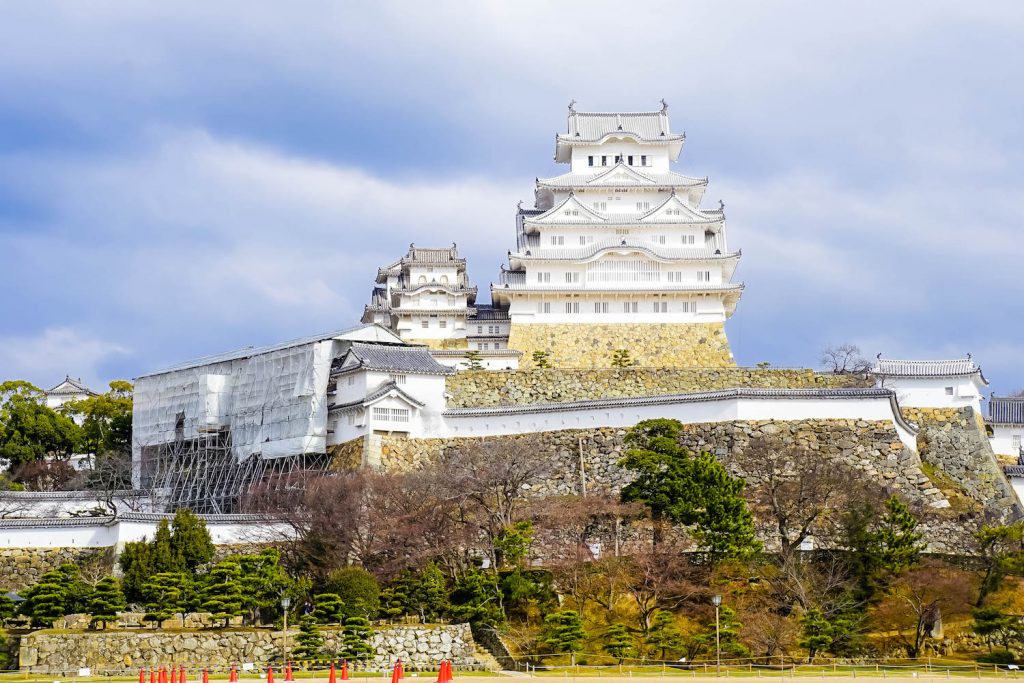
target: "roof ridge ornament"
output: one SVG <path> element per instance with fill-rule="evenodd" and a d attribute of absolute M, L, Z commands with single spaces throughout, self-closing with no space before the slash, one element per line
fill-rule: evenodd
<path fill-rule="evenodd" d="M 660 102 L 662 106 L 660 112 L 663 114 L 667 114 L 668 108 L 668 104 L 664 98 L 661 98 Z"/>
<path fill-rule="evenodd" d="M 569 104 L 568 107 L 570 114 L 575 114 L 576 112 L 575 108 L 576 100 L 572 99 Z"/>

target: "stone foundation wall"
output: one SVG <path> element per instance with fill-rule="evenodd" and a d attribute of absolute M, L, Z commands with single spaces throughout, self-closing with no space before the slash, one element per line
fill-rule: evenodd
<path fill-rule="evenodd" d="M 845 463 L 887 488 L 914 502 L 942 507 L 946 499 L 921 470 L 917 454 L 905 448 L 890 422 L 821 419 L 794 421 L 737 421 L 683 425 L 683 444 L 694 451 L 707 450 L 715 454 L 737 474 L 745 474 L 736 468 L 733 456 L 747 448 L 751 440 L 760 439 L 777 448 L 806 448 L 825 458 Z M 629 480 L 629 474 L 616 464 L 622 456 L 625 430 L 612 428 L 594 428 L 486 438 L 482 440 L 499 447 L 502 442 L 539 438 L 542 448 L 555 462 L 553 475 L 530 491 L 537 496 L 580 494 L 585 483 L 588 492 L 617 493 Z M 381 466 L 386 471 L 405 471 L 436 459 L 447 449 L 481 440 L 465 437 L 441 439 L 407 439 L 385 435 L 381 440 Z"/>
<path fill-rule="evenodd" d="M 90 666 L 95 673 L 170 664 L 194 668 L 207 667 L 223 667 L 232 663 L 250 662 L 260 664 L 280 660 L 284 645 L 283 632 L 269 629 L 237 629 L 185 630 L 180 631 L 139 629 L 96 631 L 39 630 L 26 635 L 21 640 L 18 663 L 23 672 L 56 674 Z M 375 628 L 371 641 L 375 653 L 371 665 L 381 669 L 400 657 L 410 669 L 435 669 L 441 658 L 450 658 L 456 666 L 496 670 L 497 662 L 474 643 L 468 624 L 453 625 L 393 626 Z M 327 652 L 336 652 L 340 647 L 342 633 L 339 627 L 323 626 L 321 630 Z M 294 649 L 298 630 L 289 629 L 289 644 Z"/>
<path fill-rule="evenodd" d="M 56 568 L 65 563 L 74 563 L 80 566 L 97 563 L 108 569 L 112 569 L 112 548 L 79 548 L 63 547 L 61 548 L 0 548 L 0 591 L 19 590 L 36 583 L 43 573 Z"/>
<path fill-rule="evenodd" d="M 446 390 L 449 395 L 448 406 L 452 408 L 562 402 L 579 400 L 650 396 L 736 388 L 800 389 L 805 388 L 856 388 L 873 386 L 873 380 L 857 376 L 815 372 L 809 369 L 769 369 L 732 367 L 710 368 L 637 368 L 615 369 L 531 369 L 512 371 L 497 371 L 461 372 L 446 378 Z"/>
<path fill-rule="evenodd" d="M 987 515 L 994 520 L 1003 521 L 1019 518 L 1024 512 L 992 449 L 979 418 L 971 407 L 958 408 L 900 408 L 904 418 L 919 425 L 918 450 L 922 460 L 941 470 L 960 486 L 966 495 L 982 504 Z"/>
<path fill-rule="evenodd" d="M 408 343 L 427 346 L 429 348 L 435 350 L 445 350 L 468 349 L 468 342 L 464 337 L 457 339 L 408 339 Z"/>
<path fill-rule="evenodd" d="M 729 367 L 735 364 L 722 323 L 633 324 L 629 323 L 607 324 L 534 324 L 514 323 L 510 330 L 509 348 L 523 352 L 522 363 L 525 368 L 533 366 L 532 355 L 535 350 L 549 352 L 549 361 L 554 367 L 571 368 L 610 368 L 614 351 L 626 348 L 637 365 L 648 367 Z"/>
<path fill-rule="evenodd" d="M 359 437 L 341 444 L 328 447 L 327 451 L 329 456 L 331 456 L 331 469 L 341 471 L 355 469 L 363 464 L 365 444 L 364 438 Z"/>

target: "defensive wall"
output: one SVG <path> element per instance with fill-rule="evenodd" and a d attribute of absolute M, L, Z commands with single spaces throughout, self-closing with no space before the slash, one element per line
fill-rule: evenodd
<path fill-rule="evenodd" d="M 554 367 L 571 368 L 608 368 L 615 352 L 623 349 L 628 350 L 632 359 L 642 366 L 671 368 L 676 367 L 728 367 L 736 365 L 730 350 L 723 323 L 641 323 L 578 324 L 568 323 L 516 323 L 510 327 L 509 348 L 523 352 L 521 363 L 525 366 L 531 365 L 533 352 L 547 352 L 549 361 Z"/>
<path fill-rule="evenodd" d="M 467 371 L 446 377 L 447 405 L 451 409 L 472 407 L 539 404 L 570 401 L 641 397 L 737 388 L 791 389 L 865 388 L 873 386 L 872 378 L 846 374 L 818 373 L 808 369 L 730 367 L 676 367 L 578 368 L 570 370 L 559 368 L 536 368 L 511 371 Z"/>
<path fill-rule="evenodd" d="M 81 667 L 91 667 L 94 673 L 114 672 L 135 668 L 173 665 L 199 668 L 249 662 L 260 665 L 280 660 L 285 647 L 284 632 L 267 628 L 197 629 L 178 630 L 142 628 L 126 628 L 100 631 L 83 631 L 60 629 L 39 630 L 21 636 L 18 665 L 23 672 L 55 674 L 75 671 Z M 368 665 L 382 670 L 400 657 L 409 669 L 435 670 L 441 658 L 451 659 L 456 666 L 483 669 L 498 669 L 497 662 L 475 643 L 468 624 L 376 627 L 369 641 L 375 652 Z M 321 626 L 325 652 L 341 650 L 342 631 L 339 627 Z M 298 630 L 289 629 L 288 641 L 294 650 Z"/>
<path fill-rule="evenodd" d="M 126 513 L 117 517 L 31 518 L 0 520 L 0 590 L 18 590 L 36 582 L 42 574 L 66 562 L 74 562 L 81 565 L 98 564 L 109 572 L 125 543 L 154 537 L 157 524 L 163 519 L 172 519 L 171 515 L 147 513 Z M 257 515 L 209 515 L 203 517 L 219 554 L 244 551 L 288 538 L 289 527 Z"/>

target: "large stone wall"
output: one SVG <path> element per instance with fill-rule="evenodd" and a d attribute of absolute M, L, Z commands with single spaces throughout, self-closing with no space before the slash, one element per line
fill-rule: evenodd
<path fill-rule="evenodd" d="M 75 671 L 81 667 L 90 667 L 97 673 L 122 671 L 128 669 L 171 664 L 190 667 L 222 667 L 232 663 L 252 662 L 260 665 L 280 659 L 285 645 L 283 632 L 269 629 L 249 628 L 245 629 L 173 630 L 132 629 L 97 631 L 41 630 L 22 636 L 19 654 L 19 665 L 22 671 L 55 674 Z M 434 669 L 442 658 L 451 659 L 456 666 L 489 669 L 498 668 L 493 658 L 477 646 L 467 624 L 454 625 L 394 626 L 376 628 L 370 641 L 375 653 L 371 665 L 381 669 L 400 657 L 410 669 Z M 326 652 L 336 652 L 340 647 L 342 633 L 339 627 L 321 627 Z M 298 631 L 289 629 L 289 643 L 294 650 Z"/>
<path fill-rule="evenodd" d="M 905 419 L 918 425 L 918 450 L 922 460 L 941 470 L 963 490 L 966 495 L 982 504 L 987 515 L 995 520 L 1006 521 L 1020 517 L 1022 513 L 1021 505 L 1001 467 L 975 411 L 969 407 L 957 408 L 900 408 Z"/>
<path fill-rule="evenodd" d="M 541 351 L 550 353 L 549 360 L 554 367 L 571 368 L 610 368 L 614 351 L 626 348 L 639 366 L 654 367 L 728 367 L 735 365 L 725 332 L 724 323 L 634 324 L 630 323 L 594 324 L 568 324 L 514 323 L 510 330 L 509 348 L 523 352 L 522 363 L 525 367 L 532 366 L 532 352 Z"/>
<path fill-rule="evenodd" d="M 892 491 L 912 501 L 938 508 L 946 504 L 945 497 L 922 471 L 917 454 L 905 448 L 891 423 L 857 420 L 820 419 L 795 421 L 736 421 L 683 425 L 683 443 L 692 450 L 712 451 L 728 466 L 739 474 L 734 456 L 746 449 L 752 440 L 760 439 L 777 448 L 806 448 L 827 459 L 845 463 Z M 553 475 L 530 491 L 536 496 L 580 494 L 585 484 L 587 491 L 615 493 L 629 480 L 629 473 L 616 465 L 623 453 L 624 429 L 596 428 L 488 438 L 484 442 L 496 444 L 523 439 L 539 439 L 543 450 L 554 459 Z M 386 471 L 402 471 L 417 467 L 437 458 L 446 450 L 481 440 L 472 438 L 410 439 L 389 436 L 381 438 L 381 466 Z"/>
<path fill-rule="evenodd" d="M 853 375 L 815 372 L 809 369 L 742 368 L 733 366 L 714 368 L 654 368 L 644 367 L 565 370 L 557 368 L 493 372 L 489 371 L 461 372 L 447 378 L 448 407 L 452 408 L 561 402 L 581 400 L 651 396 L 735 388 L 766 388 L 779 389 L 871 387 L 874 380 Z"/>
<path fill-rule="evenodd" d="M 0 548 L 0 591 L 19 590 L 36 583 L 43 573 L 56 568 L 65 563 L 74 563 L 80 566 L 96 563 L 109 570 L 112 566 L 112 548 L 83 548 L 61 547 L 59 548 Z"/>

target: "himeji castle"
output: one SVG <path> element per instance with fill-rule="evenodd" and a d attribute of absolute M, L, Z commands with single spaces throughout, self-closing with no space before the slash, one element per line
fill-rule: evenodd
<path fill-rule="evenodd" d="M 392 311 L 390 320 L 370 312 L 394 303 L 396 291 L 408 296 L 424 293 L 429 301 L 440 301 L 430 273 L 419 272 L 417 283 L 405 282 L 398 271 L 421 250 L 410 249 L 409 256 L 381 271 L 365 321 L 386 323 L 404 339 L 422 341 L 436 347 L 440 338 L 449 352 L 459 347 L 478 351 L 511 350 L 527 365 L 538 351 L 558 365 L 570 367 L 608 367 L 616 353 L 625 350 L 639 364 L 666 367 L 714 367 L 735 365 L 724 331 L 724 321 L 734 312 L 744 285 L 732 281 L 741 253 L 728 244 L 723 203 L 711 210 L 700 207 L 709 179 L 686 176 L 671 170 L 682 152 L 686 135 L 672 131 L 665 103 L 658 111 L 622 113 L 580 112 L 570 105 L 566 132 L 555 135 L 554 161 L 570 166 L 566 174 L 536 180 L 534 208 L 519 207 L 516 217 L 515 249 L 508 253 L 508 265 L 491 286 L 491 307 L 472 310 L 473 299 L 442 292 L 460 310 L 444 312 L 431 305 L 403 304 L 397 311 L 422 313 L 415 322 Z M 406 289 L 381 287 L 397 278 Z M 485 325 L 492 338 L 481 336 Z"/>

